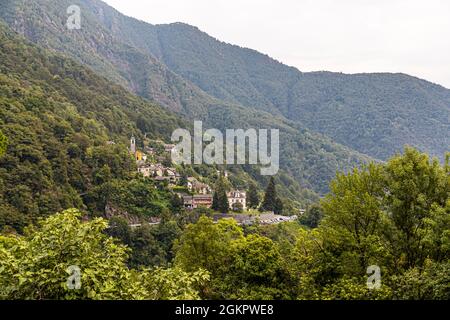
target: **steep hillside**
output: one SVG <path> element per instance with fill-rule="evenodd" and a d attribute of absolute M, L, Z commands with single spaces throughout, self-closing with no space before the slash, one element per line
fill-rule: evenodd
<path fill-rule="evenodd" d="M 154 56 L 161 61 L 172 71 L 197 86 L 210 95 L 227 102 L 270 112 L 298 122 L 315 131 L 326 135 L 335 141 L 376 158 L 385 159 L 402 149 L 405 144 L 413 145 L 441 158 L 450 144 L 450 91 L 440 86 L 403 74 L 360 74 L 350 75 L 326 72 L 302 73 L 296 69 L 282 64 L 256 51 L 220 42 L 194 27 L 180 23 L 165 25 L 151 25 L 125 16 L 99 1 L 83 0 L 83 4 L 94 14 L 101 25 L 117 39 Z"/>
<path fill-rule="evenodd" d="M 152 52 L 176 73 L 196 84 L 207 93 L 224 100 L 264 110 L 298 122 L 317 132 L 323 133 L 338 142 L 376 158 L 385 159 L 396 152 L 401 150 L 405 144 L 413 145 L 434 155 L 442 157 L 450 145 L 450 91 L 440 86 L 403 74 L 361 74 L 349 75 L 326 72 L 302 73 L 275 61 L 269 57 L 255 51 L 227 44 L 216 40 L 194 27 L 182 24 L 173 24 L 150 27 L 157 30 L 158 42 L 149 48 L 157 47 Z M 146 38 L 137 38 L 142 42 Z"/>
<path fill-rule="evenodd" d="M 305 188 L 321 193 L 328 191 L 328 182 L 334 177 L 336 170 L 345 170 L 368 160 L 369 158 L 341 145 L 334 143 L 331 139 L 312 132 L 301 124 L 287 120 L 281 114 L 275 117 L 271 113 L 224 101 L 209 95 L 193 84 L 170 71 L 149 52 L 151 48 L 132 44 L 138 40 L 133 34 L 138 35 L 137 29 L 149 40 L 145 42 L 151 46 L 155 34 L 146 31 L 149 25 L 125 17 L 101 2 L 86 0 L 80 1 L 83 17 L 81 30 L 68 30 L 65 25 L 66 9 L 72 2 L 67 0 L 57 1 L 31 1 L 9 0 L 2 4 L 3 8 L 1 15 L 12 28 L 34 42 L 47 48 L 61 52 L 88 66 L 97 72 L 145 97 L 155 100 L 169 108 L 191 119 L 205 120 L 207 126 L 223 129 L 228 128 L 279 128 L 281 132 L 281 162 L 282 172 L 286 177 L 284 184 L 291 189 L 290 196 L 295 199 Z M 146 90 L 150 87 L 143 84 L 152 82 L 160 91 Z M 123 25 L 130 20 L 133 26 Z M 265 177 L 256 177 L 263 183 Z M 162 78 L 160 71 L 167 76 Z M 150 71 L 142 74 L 143 69 Z M 248 173 L 254 175 L 249 168 Z M 178 88 L 174 92 L 171 88 Z"/>
<path fill-rule="evenodd" d="M 148 136 L 155 139 L 168 139 L 173 129 L 186 125 L 183 121 L 166 110 L 131 94 L 121 87 L 111 83 L 72 61 L 29 44 L 0 23 L 0 129 L 8 139 L 7 153 L 0 158 L 0 226 L 9 225 L 19 230 L 30 220 L 71 207 L 82 209 L 89 208 L 92 213 L 102 213 L 107 202 L 114 201 L 114 195 L 123 187 L 133 193 L 132 189 L 127 187 L 129 183 L 134 183 L 139 195 L 128 197 L 127 202 L 139 201 L 141 210 L 155 213 L 162 212 L 157 203 L 164 203 L 154 186 L 130 180 L 136 167 L 126 148 L 128 137 L 133 134 L 142 138 L 144 129 Z M 153 199 L 151 211 L 146 204 L 145 199 Z"/>
<path fill-rule="evenodd" d="M 0 226 L 9 225 L 19 230 L 31 220 L 71 207 L 88 210 L 94 214 L 104 214 L 106 205 L 125 206 L 127 212 L 135 216 L 157 215 L 168 208 L 171 197 L 167 192 L 156 192 L 153 183 L 138 180 L 135 176 L 135 165 L 126 148 L 130 136 L 135 135 L 141 143 L 144 137 L 169 141 L 172 131 L 180 127 L 187 128 L 191 125 L 164 108 L 137 97 L 73 61 L 30 44 L 0 23 L 0 131 L 8 137 L 7 153 L 0 158 Z M 303 206 L 318 198 L 315 193 L 299 185 L 287 171 L 281 171 L 277 177 L 280 192 L 288 208 Z M 234 185 L 246 189 L 249 183 L 258 182 L 261 191 L 268 180 L 260 176 L 257 168 L 251 167 L 234 166 L 227 169 Z M 200 172 L 216 172 L 215 168 L 194 168 Z"/>
<path fill-rule="evenodd" d="M 68 0 L 56 1 L 38 0 L 34 1 L 16 0 L 5 0 L 0 3 L 0 17 L 14 30 L 23 35 L 29 40 L 45 48 L 60 52 L 91 68 L 96 72 L 143 97 L 152 99 L 174 111 L 189 115 L 202 112 L 211 99 L 195 86 L 190 84 L 174 73 L 150 54 L 131 46 L 115 37 L 104 27 L 97 20 L 95 13 L 102 14 L 97 11 L 92 11 L 83 6 L 82 17 L 82 29 L 69 31 L 66 26 L 67 14 L 67 8 L 74 3 Z"/>

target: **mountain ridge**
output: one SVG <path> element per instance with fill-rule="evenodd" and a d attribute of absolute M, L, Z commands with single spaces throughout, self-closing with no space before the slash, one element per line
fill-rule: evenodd
<path fill-rule="evenodd" d="M 411 144 L 434 155 L 442 156 L 450 144 L 450 124 L 448 120 L 450 116 L 450 90 L 421 79 L 400 73 L 361 73 L 353 75 L 329 72 L 302 73 L 293 68 L 273 61 L 266 55 L 253 51 L 222 43 L 200 32 L 197 37 L 190 34 L 196 29 L 189 28 L 183 29 L 183 25 L 165 25 L 159 31 L 169 50 L 164 53 L 168 56 L 162 59 L 170 68 L 198 85 L 205 91 L 226 101 L 240 102 L 244 105 L 258 106 L 263 110 L 276 114 L 280 112 L 286 117 L 303 123 L 308 128 L 331 137 L 335 141 L 376 158 L 384 159 L 401 150 L 405 144 Z M 238 69 L 242 70 L 237 77 L 227 70 L 228 60 L 234 63 L 241 63 Z M 357 118 L 362 111 L 370 113 L 371 121 L 366 120 L 362 122 Z M 320 118 L 330 114 L 338 121 L 343 121 L 343 125 L 330 119 L 325 123 L 320 123 Z M 392 126 L 389 118 L 398 118 L 401 122 Z M 360 130 L 354 140 L 353 126 Z M 435 132 L 428 131 L 431 124 L 435 125 Z M 201 55 L 197 54 L 198 50 L 191 49 L 202 47 Z M 427 113 L 419 114 L 422 107 Z M 207 40 L 197 40 L 203 37 Z M 353 140 L 361 141 L 356 144 Z"/>
<path fill-rule="evenodd" d="M 147 49 L 171 69 L 213 96 L 225 101 L 259 109 L 300 122 L 311 130 L 324 134 L 337 142 L 375 158 L 386 159 L 393 154 L 400 152 L 405 144 L 412 145 L 442 159 L 450 144 L 450 107 L 450 90 L 440 85 L 403 73 L 389 73 L 385 72 L 348 74 L 325 71 L 311 72 L 302 72 L 295 67 L 289 66 L 255 50 L 227 43 L 210 36 L 197 27 L 184 23 L 159 24 L 154 25 L 132 18 L 126 19 L 109 20 L 110 25 L 118 24 L 113 30 L 121 30 L 117 37 L 126 38 L 129 44 L 143 49 Z M 146 38 L 133 27 L 137 24 L 153 35 L 152 39 Z M 321 117 L 333 114 L 336 124 L 332 118 L 321 122 Z M 235 64 L 245 59 L 250 60 L 234 69 Z M 112 8 L 113 16 L 120 17 L 120 13 Z M 422 107 L 428 111 L 423 114 L 419 114 Z M 257 67 L 249 68 L 253 63 L 260 63 Z M 268 80 L 273 74 L 277 81 Z M 428 129 L 434 125 L 436 133 Z M 358 96 L 358 91 L 364 91 L 363 95 Z M 357 132 L 350 130 L 356 125 Z M 416 108 L 413 112 L 409 112 L 409 108 Z M 101 2 L 97 1 L 96 5 L 101 7 Z M 398 120 L 392 123 L 391 118 Z M 274 68 L 280 69 L 273 73 Z"/>

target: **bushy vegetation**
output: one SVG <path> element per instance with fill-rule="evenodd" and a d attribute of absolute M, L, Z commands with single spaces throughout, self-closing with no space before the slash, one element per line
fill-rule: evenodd
<path fill-rule="evenodd" d="M 0 132 L 0 156 L 1 156 L 5 153 L 7 146 L 7 138 L 3 135 L 1 131 Z"/>
<path fill-rule="evenodd" d="M 42 221 L 35 227 L 30 227 L 23 236 L 0 236 L 0 299 L 17 299 L 54 300 L 91 299 L 100 300 L 123 299 L 143 300 L 154 299 L 199 299 L 199 288 L 210 278 L 207 272 L 199 270 L 193 273 L 187 273 L 178 268 L 130 269 L 126 264 L 129 253 L 129 249 L 104 233 L 108 225 L 107 221 L 100 218 L 87 222 L 82 222 L 80 213 L 75 210 L 70 210 L 54 215 Z M 80 280 L 73 279 L 75 267 L 79 270 Z"/>
<path fill-rule="evenodd" d="M 372 164 L 361 170 L 357 169 L 347 174 L 339 174 L 332 183 L 330 192 L 319 204 L 324 217 L 316 228 L 306 229 L 295 223 L 247 228 L 245 232 L 232 221 L 222 221 L 216 224 L 206 218 L 188 227 L 176 244 L 175 262 L 187 270 L 205 269 L 211 273 L 211 280 L 203 298 L 247 299 L 446 299 L 449 293 L 448 278 L 444 270 L 448 270 L 450 254 L 450 166 L 444 166 L 413 149 L 406 149 L 404 154 L 393 157 L 387 164 Z M 380 289 L 372 290 L 367 289 L 367 267 L 374 265 L 381 267 L 382 283 Z"/>
<path fill-rule="evenodd" d="M 23 236 L 5 233 L 0 238 L 0 297 L 7 299 L 21 298 L 44 299 L 330 299 L 448 299 L 450 291 L 448 273 L 450 266 L 450 165 L 444 165 L 413 149 L 406 149 L 404 154 L 395 156 L 385 164 L 372 164 L 347 174 L 339 174 L 332 183 L 330 193 L 321 201 L 319 209 L 323 216 L 317 227 L 305 228 L 296 222 L 268 225 L 239 226 L 234 219 L 223 219 L 216 223 L 210 218 L 201 215 L 190 221 L 184 217 L 168 214 L 160 225 L 130 228 L 126 221 L 114 217 L 109 223 L 99 218 L 84 222 L 80 221 L 81 214 L 73 210 L 52 216 L 26 229 Z M 80 290 L 68 290 L 66 283 L 69 275 L 66 270 L 71 265 L 79 266 L 82 277 Z M 381 268 L 381 286 L 371 289 L 367 286 L 369 265 Z"/>

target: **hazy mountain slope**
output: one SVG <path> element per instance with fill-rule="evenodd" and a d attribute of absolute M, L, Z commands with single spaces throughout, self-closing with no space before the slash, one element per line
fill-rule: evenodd
<path fill-rule="evenodd" d="M 335 143 L 329 139 L 311 132 L 299 124 L 288 121 L 282 117 L 274 117 L 270 114 L 231 103 L 226 103 L 205 93 L 200 89 L 168 70 L 163 65 L 151 64 L 156 59 L 142 51 L 147 48 L 137 46 L 133 47 L 130 40 L 133 36 L 125 36 L 125 32 L 131 33 L 136 28 L 145 28 L 149 25 L 133 20 L 134 28 L 122 27 L 113 21 L 130 21 L 100 1 L 83 0 L 79 2 L 83 11 L 82 30 L 69 31 L 65 26 L 65 10 L 72 2 L 67 0 L 57 1 L 33 1 L 9 0 L 3 4 L 2 18 L 17 31 L 33 41 L 48 48 L 62 52 L 87 65 L 99 73 L 121 84 L 121 79 L 114 76 L 124 74 L 132 80 L 126 82 L 128 88 L 133 89 L 133 83 L 141 83 L 141 77 L 145 78 L 143 82 L 157 83 L 158 91 L 136 89 L 135 91 L 145 97 L 149 97 L 172 109 L 193 119 L 204 120 L 210 127 L 225 128 L 281 128 L 281 156 L 282 174 L 289 178 L 283 183 L 297 190 L 292 190 L 293 199 L 305 188 L 324 193 L 328 187 L 328 183 L 337 169 L 345 170 L 368 160 L 367 157 Z M 107 66 L 108 71 L 98 66 L 97 61 L 103 61 Z M 152 72 L 157 68 L 169 77 L 161 77 L 159 72 Z M 135 70 L 151 70 L 145 76 Z M 146 34 L 151 44 L 151 33 Z M 302 186 L 296 185 L 291 178 L 293 178 Z M 135 61 L 136 55 L 141 60 Z M 111 21 L 109 26 L 105 21 Z"/>
<path fill-rule="evenodd" d="M 280 63 L 256 51 L 220 42 L 194 27 L 180 23 L 153 26 L 121 15 L 115 11 L 106 8 L 101 10 L 110 14 L 98 16 L 104 26 L 116 35 L 131 45 L 151 53 L 166 64 L 171 70 L 197 85 L 206 92 L 222 100 L 268 111 L 302 123 L 309 128 L 327 135 L 338 142 L 377 158 L 385 159 L 409 144 L 440 157 L 448 150 L 450 143 L 450 91 L 438 85 L 403 74 L 362 74 L 350 75 L 326 72 L 304 73 Z M 97 1 L 96 7 L 104 8 L 101 3 Z"/>
<path fill-rule="evenodd" d="M 14 30 L 40 46 L 63 53 L 83 64 L 88 66 L 98 73 L 129 89 L 140 96 L 152 99 L 174 111 L 186 114 L 202 112 L 211 99 L 195 86 L 191 85 L 175 74 L 150 54 L 133 47 L 112 36 L 110 32 L 97 21 L 94 12 L 83 7 L 82 16 L 82 29 L 69 31 L 66 27 L 67 14 L 66 10 L 74 1 L 62 0 L 58 1 L 40 0 L 35 1 L 21 0 L 5 0 L 0 3 L 0 16 Z"/>
<path fill-rule="evenodd" d="M 301 122 L 311 129 L 327 135 L 338 142 L 377 158 L 385 159 L 402 148 L 404 144 L 411 144 L 434 155 L 443 156 L 450 146 L 450 90 L 419 79 L 402 74 L 363 74 L 349 75 L 326 72 L 312 73 L 303 73 L 279 63 L 270 58 L 255 51 L 223 43 L 210 37 L 196 28 L 182 24 L 154 26 L 158 32 L 160 59 L 175 72 L 195 83 L 205 91 L 222 99 L 264 109 L 276 114 L 280 112 L 287 118 Z"/>
<path fill-rule="evenodd" d="M 297 83 L 292 89 L 295 94 L 294 100 L 298 101 L 297 105 L 291 106 L 286 114 L 291 119 L 301 121 L 313 130 L 324 133 L 337 141 L 360 151 L 378 158 L 385 159 L 400 149 L 405 144 L 413 145 L 430 154 L 438 156 L 442 159 L 446 151 L 450 151 L 450 91 L 438 85 L 402 74 L 362 74 L 350 75 L 318 72 L 308 74 Z"/>

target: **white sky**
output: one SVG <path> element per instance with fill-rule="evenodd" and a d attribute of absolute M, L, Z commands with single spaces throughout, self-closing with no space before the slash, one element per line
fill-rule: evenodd
<path fill-rule="evenodd" d="M 450 89 L 450 1 L 446 0 L 103 0 L 125 14 L 153 24 L 183 22 L 196 26 L 212 36 L 226 42 L 258 50 L 286 64 L 297 67 L 300 71 L 314 71 L 323 70 L 349 73 L 368 72 L 404 72 L 443 85 Z"/>

